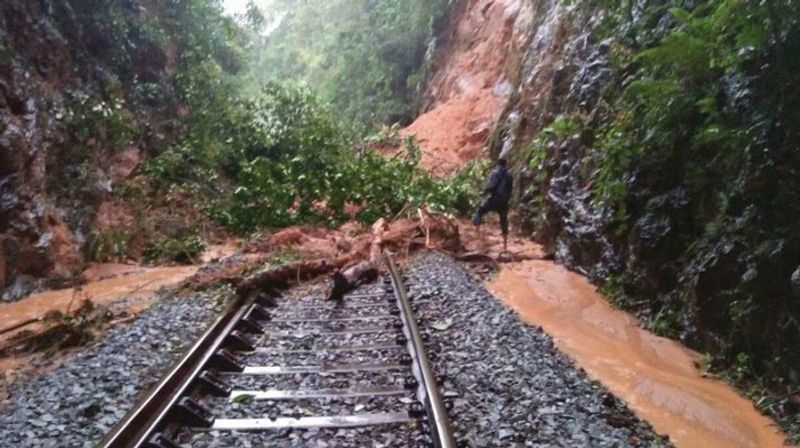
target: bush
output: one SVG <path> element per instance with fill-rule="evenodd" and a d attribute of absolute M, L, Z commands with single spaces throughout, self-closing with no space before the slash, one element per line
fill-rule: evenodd
<path fill-rule="evenodd" d="M 90 237 L 88 249 L 88 259 L 93 262 L 123 262 L 129 257 L 129 245 L 130 235 L 123 230 L 107 229 L 95 231 Z"/>
<path fill-rule="evenodd" d="M 213 157 L 210 152 L 184 146 L 168 151 L 149 163 L 146 171 L 157 179 L 165 179 L 169 182 L 207 182 L 211 174 L 195 175 L 200 169 L 211 170 L 215 164 L 230 184 L 229 191 L 209 208 L 209 214 L 224 224 L 244 233 L 264 228 L 313 223 L 336 224 L 351 218 L 344 212 L 348 202 L 361 206 L 355 218 L 368 224 L 381 217 L 393 216 L 407 204 L 427 204 L 442 211 L 465 212 L 470 209 L 477 176 L 486 168 L 477 164 L 449 180 L 437 180 L 418 168 L 419 149 L 410 138 L 403 143 L 411 157 L 390 159 L 366 147 L 368 142 L 357 143 L 353 129 L 336 118 L 329 108 L 307 89 L 285 87 L 275 83 L 268 83 L 257 98 L 237 101 L 222 134 L 217 139 L 225 142 L 223 151 Z"/>
<path fill-rule="evenodd" d="M 206 247 L 205 241 L 198 235 L 190 233 L 186 233 L 169 239 L 149 242 L 142 252 L 142 256 L 145 262 L 153 264 L 161 264 L 171 262 L 183 264 L 198 264 L 202 254 Z"/>

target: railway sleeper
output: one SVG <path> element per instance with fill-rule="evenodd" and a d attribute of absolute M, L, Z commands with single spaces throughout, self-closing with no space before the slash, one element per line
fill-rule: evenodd
<path fill-rule="evenodd" d="M 321 430 L 395 425 L 433 434 L 445 427 L 432 420 L 431 396 L 436 396 L 440 416 L 442 406 L 452 410 L 452 402 L 441 402 L 434 372 L 428 366 L 424 345 L 429 339 L 418 330 L 413 312 L 426 305 L 425 299 L 414 301 L 414 296 L 405 292 L 392 264 L 388 262 L 395 280 L 387 276 L 380 285 L 362 287 L 361 292 L 345 294 L 343 303 L 338 304 L 312 296 L 304 299 L 279 301 L 277 292 L 267 289 L 248 301 L 231 322 L 190 382 L 167 411 L 164 419 L 143 446 L 150 448 L 172 448 L 181 446 L 187 433 L 228 432 L 232 433 L 314 429 Z M 447 448 L 454 446 L 448 442 L 440 446 Z"/>

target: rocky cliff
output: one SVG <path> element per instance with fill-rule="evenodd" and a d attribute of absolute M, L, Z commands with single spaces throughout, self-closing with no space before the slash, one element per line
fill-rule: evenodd
<path fill-rule="evenodd" d="M 680 339 L 713 356 L 718 367 L 728 368 L 736 380 L 764 381 L 779 390 L 800 381 L 798 346 L 800 342 L 800 237 L 797 231 L 800 162 L 798 149 L 798 62 L 787 55 L 798 54 L 797 4 L 743 6 L 731 1 L 612 2 L 533 0 L 481 2 L 464 0 L 446 39 L 456 36 L 459 29 L 493 29 L 497 44 L 471 66 L 486 65 L 483 84 L 507 93 L 488 102 L 501 102 L 492 134 L 469 153 L 510 157 L 520 181 L 519 207 L 525 227 L 554 254 L 557 261 L 583 273 L 600 285 L 614 303 L 635 313 L 656 332 Z M 428 90 L 430 108 L 423 120 L 464 90 L 449 67 L 462 65 L 460 48 L 476 48 L 478 31 L 440 46 L 441 70 Z M 491 25 L 494 10 L 511 25 L 506 28 Z M 480 127 L 456 126 L 456 130 L 474 134 Z M 448 116 L 438 116 L 438 123 L 449 124 Z"/>
<path fill-rule="evenodd" d="M 205 11 L 208 21 L 203 29 L 193 29 L 194 18 L 202 14 L 203 2 L 170 3 L 132 0 L 114 2 L 59 0 L 5 1 L 0 4 L 0 184 L 0 286 L 4 299 L 14 299 L 36 287 L 55 286 L 70 281 L 81 268 L 92 232 L 116 218 L 112 199 L 125 179 L 133 173 L 144 156 L 166 146 L 181 127 L 180 119 L 190 113 L 180 92 L 189 82 L 181 74 L 193 60 L 219 56 L 205 47 L 204 37 L 214 25 L 215 9 Z M 202 53 L 197 58 L 188 51 Z M 97 214 L 102 207 L 109 213 Z"/>

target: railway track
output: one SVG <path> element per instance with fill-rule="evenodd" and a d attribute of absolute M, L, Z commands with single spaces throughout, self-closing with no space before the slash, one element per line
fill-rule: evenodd
<path fill-rule="evenodd" d="M 183 446 L 431 446 L 447 448 L 456 447 L 444 402 L 403 282 L 392 259 L 385 255 L 389 275 L 346 296 L 341 306 L 324 300 L 321 296 L 282 301 L 265 293 L 248 300 L 240 299 L 231 305 L 167 375 L 98 445 L 104 448 L 169 448 Z"/>

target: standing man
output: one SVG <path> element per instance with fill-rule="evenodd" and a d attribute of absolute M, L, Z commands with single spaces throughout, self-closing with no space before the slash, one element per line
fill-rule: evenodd
<path fill-rule="evenodd" d="M 507 168 L 507 160 L 503 158 L 499 158 L 495 167 L 490 174 L 487 187 L 483 193 L 489 195 L 475 213 L 473 223 L 480 233 L 480 227 L 483 215 L 491 211 L 497 212 L 500 218 L 500 222 L 503 238 L 503 251 L 507 252 L 508 222 L 508 210 L 513 184 L 513 179 Z"/>

